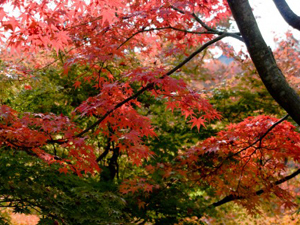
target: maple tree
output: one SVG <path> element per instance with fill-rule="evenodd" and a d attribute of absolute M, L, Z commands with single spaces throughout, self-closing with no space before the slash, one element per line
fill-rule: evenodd
<path fill-rule="evenodd" d="M 152 222 L 158 224 L 174 224 L 190 217 L 202 218 L 206 214 L 212 216 L 216 207 L 234 201 L 254 214 L 261 203 L 277 197 L 277 204 L 290 208 L 295 207 L 293 195 L 280 185 L 300 174 L 299 164 L 300 136 L 294 125 L 286 121 L 288 115 L 279 120 L 270 114 L 284 114 L 274 103 L 273 99 L 299 124 L 300 97 L 297 93 L 299 82 L 297 78 L 299 47 L 290 33 L 286 41 L 280 42 L 277 52 L 273 53 L 263 41 L 247 0 L 141 1 L 84 1 L 80 0 L 46 1 L 15 1 L 2 1 L 0 9 L 1 29 L 1 84 L 3 88 L 0 110 L 0 142 L 3 171 L 1 198 L 3 207 L 13 207 L 16 212 L 31 213 L 34 208 L 42 217 L 39 224 L 94 224 L 106 222 Z M 208 48 L 226 37 L 236 38 L 246 44 L 251 58 L 228 51 L 235 59 L 235 63 L 229 72 L 209 70 L 203 59 Z M 201 74 L 210 75 L 212 79 L 203 78 L 217 90 L 204 92 L 197 88 L 193 88 L 189 81 Z M 274 1 L 287 21 L 296 29 L 298 19 L 282 1 Z M 239 27 L 241 33 L 228 31 L 231 12 Z M 260 97 L 267 97 L 269 107 L 253 102 Z M 232 85 L 226 89 L 219 84 L 224 80 Z M 287 53 L 285 58 L 280 57 L 276 65 L 277 54 Z M 242 79 L 232 77 L 232 73 L 241 74 Z M 219 99 L 226 99 L 226 105 L 220 105 Z M 193 68 L 190 61 L 201 66 Z M 268 90 L 262 89 L 261 79 Z M 295 89 L 291 88 L 287 81 L 291 82 Z M 241 90 L 237 95 L 234 89 Z M 242 102 L 245 97 L 249 103 Z M 220 43 L 224 50 L 229 50 Z"/>

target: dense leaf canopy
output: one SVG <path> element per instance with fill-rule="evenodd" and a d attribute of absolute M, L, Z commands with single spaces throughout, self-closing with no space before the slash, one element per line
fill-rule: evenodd
<path fill-rule="evenodd" d="M 300 173 L 299 165 L 300 135 L 296 126 L 286 120 L 289 115 L 299 124 L 300 118 L 299 113 L 299 45 L 291 33 L 287 33 L 286 39 L 280 42 L 273 54 L 261 37 L 247 0 L 226 0 L 161 1 L 157 0 L 115 1 L 100 0 L 16 1 L 5 0 L 0 3 L 1 72 L 0 77 L 0 203 L 1 208 L 13 208 L 14 212 L 39 215 L 41 224 L 139 224 L 149 222 L 155 224 L 202 224 L 218 217 L 217 211 L 219 206 L 232 201 L 255 215 L 268 202 L 274 203 L 269 209 L 293 208 L 297 206 L 296 189 L 288 189 L 286 183 Z M 220 40 L 226 37 L 235 38 L 246 44 L 250 53 L 236 53 Z M 226 61 L 216 60 L 208 48 L 221 48 Z M 230 26 L 234 16 L 241 32 L 230 32 Z M 297 21 L 298 17 L 292 13 L 288 20 Z M 291 13 L 287 7 L 281 14 Z M 3 224 L 6 219 L 3 211 Z"/>

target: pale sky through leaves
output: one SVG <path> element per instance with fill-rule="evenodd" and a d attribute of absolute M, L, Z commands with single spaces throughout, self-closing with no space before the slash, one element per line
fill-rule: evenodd
<path fill-rule="evenodd" d="M 273 0 L 249 0 L 250 3 L 253 9 L 253 12 L 257 20 L 259 27 L 264 38 L 267 44 L 273 49 L 276 47 L 274 40 L 275 36 L 280 39 L 285 38 L 285 34 L 287 31 L 291 31 L 296 39 L 300 40 L 300 31 L 295 30 L 287 24 L 281 16 L 276 7 Z M 225 42 L 234 47 L 237 52 L 242 49 L 246 51 L 245 45 L 241 42 L 235 39 L 229 37 L 224 39 Z M 289 5 L 294 12 L 300 17 L 300 0 L 286 0 Z M 215 57 L 219 57 L 222 54 L 220 50 L 216 49 L 210 49 L 215 54 Z M 11 11 L 11 13 L 15 14 L 18 12 L 15 10 L 11 10 L 9 5 L 6 5 L 7 11 Z M 238 31 L 237 27 L 234 23 L 232 26 L 232 31 Z"/>
<path fill-rule="evenodd" d="M 274 4 L 273 0 L 250 0 L 251 7 L 253 8 L 253 12 L 256 18 L 261 32 L 267 45 L 274 49 L 275 45 L 274 39 L 275 37 L 280 38 L 285 38 L 285 33 L 288 31 L 292 31 L 294 37 L 300 41 L 300 31 L 298 31 L 289 26 L 282 17 Z M 242 48 L 245 49 L 245 47 L 243 43 L 239 41 L 232 38 L 226 38 L 225 41 L 234 47 L 237 52 Z M 294 12 L 295 13 L 300 16 L 300 0 L 286 0 L 286 1 Z M 235 24 L 233 27 L 237 27 Z M 234 30 L 237 31 L 237 28 Z"/>
<path fill-rule="evenodd" d="M 297 39 L 300 39 L 300 31 L 298 31 L 289 26 L 284 20 L 280 14 L 272 0 L 250 0 L 250 4 L 254 9 L 254 14 L 257 18 L 258 23 L 262 33 L 267 43 L 268 42 L 272 42 L 273 40 L 274 34 L 271 32 L 274 32 L 279 35 L 282 36 L 287 30 L 291 30 Z M 286 0 L 289 5 L 294 12 L 298 15 L 300 15 L 300 0 Z"/>

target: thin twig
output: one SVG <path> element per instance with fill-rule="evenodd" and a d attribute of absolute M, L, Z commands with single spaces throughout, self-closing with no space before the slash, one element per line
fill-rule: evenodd
<path fill-rule="evenodd" d="M 268 129 L 265 133 L 250 145 L 244 148 L 237 152 L 233 155 L 232 156 L 236 155 L 242 152 L 243 151 L 247 150 L 248 148 L 252 147 L 259 142 L 261 142 L 263 138 L 267 136 L 267 134 L 271 131 L 278 125 L 288 118 L 289 114 L 286 115 L 278 121 L 275 123 L 270 127 Z"/>
<path fill-rule="evenodd" d="M 216 34 L 222 35 L 220 34 L 227 33 L 228 35 L 229 36 L 235 38 L 243 42 L 245 42 L 243 38 L 239 32 L 233 33 L 229 32 L 219 31 L 210 27 L 206 24 L 194 13 L 191 14 L 194 18 L 203 28 L 209 32 Z M 186 14 L 186 12 L 177 8 L 173 6 L 171 6 L 172 9 L 181 13 L 182 14 Z"/>
<path fill-rule="evenodd" d="M 227 160 L 235 156 L 248 149 L 252 147 L 259 142 L 261 142 L 263 138 L 267 136 L 267 134 L 271 131 L 278 125 L 288 118 L 289 114 L 286 115 L 278 121 L 275 123 L 270 127 L 268 129 L 266 132 L 251 144 L 248 146 L 242 149 L 237 152 L 226 157 L 219 165 L 215 167 L 216 170 L 220 168 Z"/>

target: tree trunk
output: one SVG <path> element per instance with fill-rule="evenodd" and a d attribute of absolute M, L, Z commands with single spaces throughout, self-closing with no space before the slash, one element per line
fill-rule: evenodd
<path fill-rule="evenodd" d="M 300 98 L 294 89 L 290 87 L 281 71 L 278 67 L 274 58 L 273 54 L 271 50 L 266 44 L 262 36 L 258 27 L 250 6 L 247 0 L 226 0 L 228 2 L 234 18 L 236 21 L 242 35 L 244 39 L 248 50 L 254 64 L 264 84 L 269 92 L 279 105 L 284 108 L 291 117 L 295 120 L 298 125 L 300 125 Z"/>

